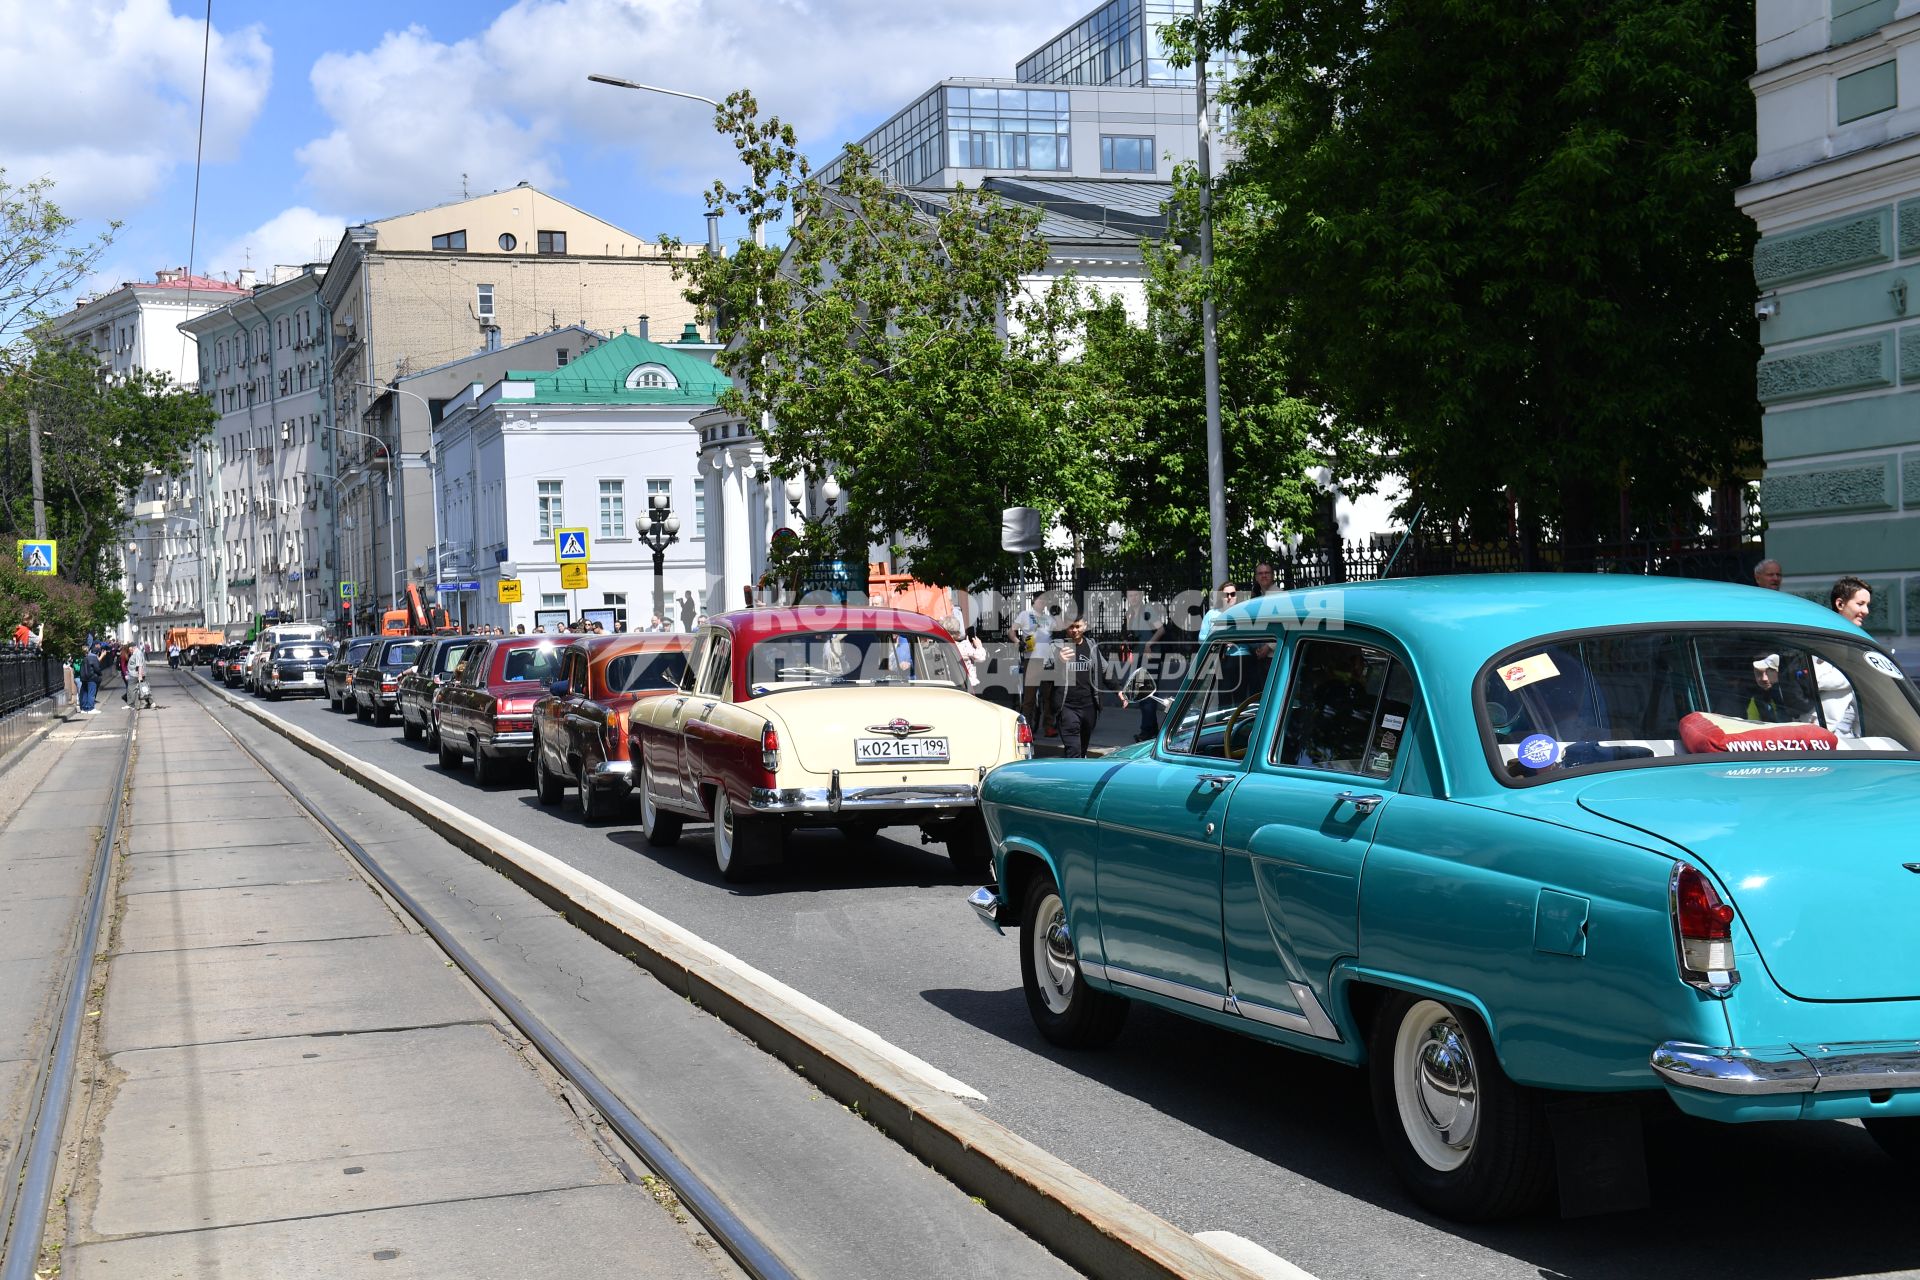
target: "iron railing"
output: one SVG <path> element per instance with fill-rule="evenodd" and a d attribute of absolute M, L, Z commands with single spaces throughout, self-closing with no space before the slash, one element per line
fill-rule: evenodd
<path fill-rule="evenodd" d="M 0 645 L 0 717 L 12 714 L 63 689 L 62 664 L 55 658 L 37 648 L 8 644 Z"/>

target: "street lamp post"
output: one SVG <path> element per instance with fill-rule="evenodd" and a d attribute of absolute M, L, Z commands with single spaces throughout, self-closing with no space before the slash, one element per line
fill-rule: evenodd
<path fill-rule="evenodd" d="M 1202 304 L 1204 381 L 1211 572 L 1211 585 L 1225 581 L 1228 571 L 1227 524 L 1217 329 L 1217 310 L 1212 279 L 1213 249 L 1211 198 L 1210 123 L 1206 61 L 1209 55 L 1203 36 L 1195 50 L 1201 272 L 1204 286 Z M 1201 15 L 1201 0 L 1193 0 L 1197 30 Z"/>
<path fill-rule="evenodd" d="M 820 492 L 824 510 L 819 517 L 809 517 L 803 508 L 808 486 L 799 477 L 786 480 L 785 492 L 793 518 L 803 524 L 810 525 L 832 518 L 842 493 L 841 487 L 836 480 L 829 478 L 822 484 Z"/>
<path fill-rule="evenodd" d="M 654 579 L 654 615 L 664 621 L 667 615 L 664 597 L 664 561 L 667 548 L 678 541 L 679 519 L 672 513 L 669 496 L 657 493 L 649 496 L 648 520 L 636 522 L 636 531 L 640 539 L 652 552 Z"/>
<path fill-rule="evenodd" d="M 395 466 L 404 467 L 409 456 L 398 449 L 405 432 L 401 429 L 392 442 L 387 484 L 389 532 L 389 567 L 393 593 L 393 607 L 399 607 L 401 563 L 393 554 L 397 537 L 394 501 Z M 389 393 L 409 397 L 419 402 L 427 413 L 429 437 L 432 431 L 432 403 L 424 396 L 390 382 L 384 386 L 370 381 L 359 381 L 352 385 L 385 395 Z M 428 451 L 419 457 L 429 469 L 429 482 L 433 489 L 433 505 L 435 521 L 435 557 L 437 565 L 441 535 L 437 485 L 433 476 L 434 452 L 430 441 Z M 369 434 L 345 428 L 335 428 L 354 434 Z"/>

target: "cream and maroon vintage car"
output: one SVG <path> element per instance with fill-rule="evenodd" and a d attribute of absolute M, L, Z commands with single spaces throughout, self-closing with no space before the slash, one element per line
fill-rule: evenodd
<path fill-rule="evenodd" d="M 968 694 L 958 649 L 940 625 L 920 614 L 882 608 L 751 609 L 715 617 L 699 632 L 681 691 L 638 703 L 629 714 L 632 758 L 646 836 L 656 846 L 675 842 L 685 819 L 713 821 L 716 864 L 725 879 L 736 880 L 754 866 L 778 861 L 787 831 L 796 826 L 833 826 L 863 842 L 887 825 L 918 825 L 925 840 L 944 843 L 958 870 L 970 875 L 989 866 L 991 849 L 977 810 L 979 784 L 994 767 L 1032 756 L 1031 731 L 1022 716 Z"/>

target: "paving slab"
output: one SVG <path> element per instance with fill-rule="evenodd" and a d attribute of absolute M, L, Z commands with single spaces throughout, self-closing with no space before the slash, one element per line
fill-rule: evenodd
<path fill-rule="evenodd" d="M 352 874 L 336 845 L 314 841 L 301 843 L 271 844 L 147 853 L 125 859 L 120 888 L 124 895 L 247 885 L 292 883 L 343 878 Z"/>
<path fill-rule="evenodd" d="M 210 889 L 185 893 L 136 895 L 128 899 L 117 937 L 121 953 L 130 953 L 363 937 L 407 932 L 386 905 L 364 881 L 343 879 L 296 884 Z"/>
<path fill-rule="evenodd" d="M 607 1280 L 707 1280 L 732 1273 L 722 1261 L 689 1248 L 684 1234 L 635 1187 L 593 1186 L 519 1196 L 423 1205 L 135 1238 L 73 1248 L 62 1257 L 67 1280 L 257 1280 L 261 1277 L 327 1277 L 331 1280 Z"/>
<path fill-rule="evenodd" d="M 63 852 L 75 839 L 90 845 L 97 845 L 101 828 L 106 821 L 109 805 L 97 785 L 93 793 L 77 792 L 38 794 L 20 805 L 0 829 L 0 837 L 16 847 L 9 850 L 10 856 L 33 855 L 48 851 L 49 840 L 36 839 L 23 848 L 17 838 L 24 833 L 47 834 L 65 833 L 73 839 L 60 841 L 56 852 Z"/>
<path fill-rule="evenodd" d="M 158 767 L 150 769 L 136 767 L 132 778 L 135 788 L 143 792 L 158 788 L 221 786 L 219 787 L 249 787 L 254 785 L 273 786 L 264 771 L 255 767 L 199 770 L 195 771 L 169 771 Z"/>
<path fill-rule="evenodd" d="M 246 789 L 209 786 L 198 790 L 170 788 L 142 792 L 127 821 L 128 826 L 134 828 L 190 822 L 197 823 L 234 820 L 247 821 L 276 820 L 284 823 L 303 813 L 282 791 L 277 790 L 264 796 L 244 795 Z"/>
<path fill-rule="evenodd" d="M 474 1021 L 490 1014 L 467 989 L 445 980 L 445 962 L 429 942 L 412 935 L 114 956 L 102 1022 L 103 1052 L 285 1036 L 384 1030 Z"/>
<path fill-rule="evenodd" d="M 129 853 L 192 851 L 210 848 L 283 844 L 292 841 L 310 841 L 320 837 L 321 829 L 303 818 L 259 819 L 182 821 L 133 827 L 127 833 Z"/>
<path fill-rule="evenodd" d="M 59 957 L 43 955 L 0 961 L 0 1060 L 21 1060 L 31 1055 L 43 1038 L 53 1014 L 52 984 L 63 970 Z"/>
<path fill-rule="evenodd" d="M 171 1231 L 292 1217 L 612 1183 L 620 1178 L 491 1024 L 324 1038 L 299 1037 L 116 1053 L 111 1064 L 124 1074 L 101 1131 L 98 1197 L 83 1225 L 83 1237 Z"/>
<path fill-rule="evenodd" d="M 71 856 L 64 858 L 44 858 L 16 864 L 0 875 L 0 961 L 18 960 L 52 954 L 70 945 L 77 913 L 83 897 L 85 877 L 90 873 L 91 860 Z"/>

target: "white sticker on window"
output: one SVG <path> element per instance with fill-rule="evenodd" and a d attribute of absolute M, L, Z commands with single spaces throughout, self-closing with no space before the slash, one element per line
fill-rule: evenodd
<path fill-rule="evenodd" d="M 1404 730 L 1405 719 L 1403 716 L 1390 714 L 1382 716 L 1382 727 L 1387 730 L 1394 731 Z"/>
<path fill-rule="evenodd" d="M 1507 690 L 1516 690 L 1542 680 L 1557 677 L 1560 673 L 1548 654 L 1540 654 L 1520 661 L 1506 664 L 1500 669 L 1500 677 Z"/>
<path fill-rule="evenodd" d="M 1883 674 L 1896 679 L 1905 679 L 1904 674 L 1895 664 L 1882 654 L 1869 650 L 1865 655 L 1865 659 L 1869 666 Z"/>

